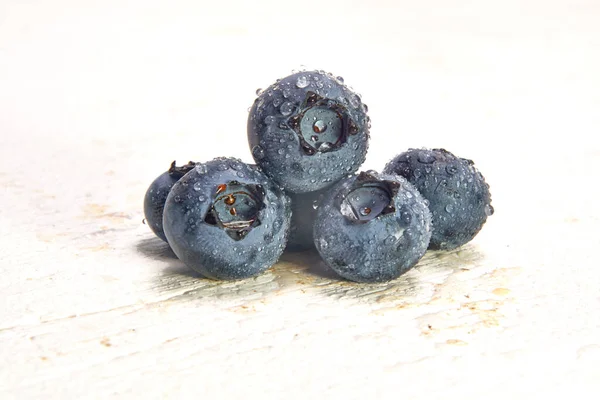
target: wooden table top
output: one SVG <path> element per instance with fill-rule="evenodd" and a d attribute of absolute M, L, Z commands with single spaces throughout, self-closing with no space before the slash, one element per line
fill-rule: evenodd
<path fill-rule="evenodd" d="M 600 248 L 598 207 L 600 159 L 600 3 L 592 1 L 399 1 L 282 3 L 274 1 L 209 3 L 188 1 L 5 1 L 0 6 L 0 302 L 0 398 L 241 398 L 523 398 L 579 393 L 584 399 L 600 389 L 600 269 L 594 251 Z M 495 213 L 474 241 L 453 252 L 428 252 L 418 266 L 394 282 L 375 285 L 346 283 L 326 272 L 316 253 L 286 254 L 268 273 L 240 282 L 212 282 L 191 273 L 143 223 L 142 201 L 147 185 L 175 159 L 184 162 L 231 155 L 252 162 L 246 140 L 247 111 L 258 89 L 302 66 L 334 72 L 363 95 L 373 122 L 370 150 L 363 169 L 381 169 L 392 156 L 411 147 L 442 147 L 474 161 L 490 183 Z"/>

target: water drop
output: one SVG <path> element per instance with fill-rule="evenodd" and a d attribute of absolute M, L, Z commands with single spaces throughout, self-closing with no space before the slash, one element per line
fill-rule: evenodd
<path fill-rule="evenodd" d="M 258 96 L 262 93 L 262 89 L 260 88 L 258 88 L 255 93 L 256 93 L 257 97 Z"/>
<path fill-rule="evenodd" d="M 338 83 L 343 84 L 344 82 L 344 78 L 341 76 L 337 76 L 335 79 Z"/>
<path fill-rule="evenodd" d="M 286 87 L 282 90 L 282 94 L 284 98 L 288 98 L 289 97 L 291 93 L 291 89 Z"/>
<path fill-rule="evenodd" d="M 294 106 L 293 103 L 289 102 L 286 102 L 281 105 L 280 110 L 281 114 L 285 116 L 289 116 L 293 111 L 294 110 Z"/>
<path fill-rule="evenodd" d="M 197 164 L 195 167 L 195 171 L 199 174 L 205 174 L 207 171 L 207 169 L 206 165 L 202 164 Z"/>
<path fill-rule="evenodd" d="M 448 174 L 452 175 L 456 173 L 457 171 L 457 167 L 453 165 L 449 165 L 445 167 Z"/>
<path fill-rule="evenodd" d="M 389 236 L 384 240 L 384 244 L 388 245 L 392 245 L 396 242 L 396 238 L 393 236 Z"/>
<path fill-rule="evenodd" d="M 198 201 L 201 202 L 207 201 L 206 200 L 206 196 L 201 194 L 198 197 Z"/>
<path fill-rule="evenodd" d="M 454 206 L 451 204 L 449 204 L 445 206 L 445 208 L 446 212 L 450 213 L 454 210 Z"/>
<path fill-rule="evenodd" d="M 301 76 L 297 78 L 296 85 L 299 88 L 304 88 L 308 86 L 309 84 L 308 80 L 305 76 Z"/>
<path fill-rule="evenodd" d="M 484 209 L 485 214 L 489 217 L 490 216 L 494 214 L 494 209 L 492 205 L 491 204 L 487 204 Z"/>
<path fill-rule="evenodd" d="M 349 98 L 349 101 L 352 107 L 356 109 L 357 108 L 360 106 L 360 99 L 356 94 L 352 94 Z"/>
<path fill-rule="evenodd" d="M 270 125 L 276 121 L 276 117 L 271 115 L 268 115 L 264 120 L 265 124 Z"/>
<path fill-rule="evenodd" d="M 324 132 L 327 130 L 327 126 L 324 121 L 320 120 L 315 121 L 312 128 L 315 133 L 319 134 Z"/>
<path fill-rule="evenodd" d="M 410 225 L 410 224 L 412 220 L 412 215 L 407 211 L 405 211 L 401 213 L 400 218 L 403 226 L 407 227 L 406 226 Z"/>
<path fill-rule="evenodd" d="M 194 182 L 193 189 L 196 191 L 201 191 L 203 186 L 201 182 L 196 182 L 195 184 Z"/>
<path fill-rule="evenodd" d="M 255 159 L 262 159 L 265 157 L 265 153 L 263 148 L 259 145 L 253 146 L 252 153 Z"/>
<path fill-rule="evenodd" d="M 272 103 L 274 107 L 279 107 L 281 104 L 283 100 L 280 98 L 275 98 Z"/>

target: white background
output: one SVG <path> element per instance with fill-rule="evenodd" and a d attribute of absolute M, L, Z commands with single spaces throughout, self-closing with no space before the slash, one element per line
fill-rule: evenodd
<path fill-rule="evenodd" d="M 598 244 L 597 178 L 600 165 L 600 4 L 596 1 L 302 1 L 67 1 L 0 0 L 0 377 L 0 397 L 197 397 L 340 398 L 407 397 L 521 398 L 579 391 L 584 396 L 598 391 L 600 354 L 599 273 L 594 255 Z M 474 161 L 490 183 L 496 212 L 474 242 L 453 253 L 429 253 L 417 268 L 393 283 L 372 286 L 350 284 L 322 273 L 316 254 L 288 255 L 271 271 L 255 279 L 236 283 L 214 283 L 192 275 L 142 223 L 142 198 L 149 183 L 175 159 L 181 162 L 231 155 L 252 162 L 246 140 L 247 111 L 259 89 L 303 66 L 341 74 L 368 104 L 373 125 L 369 155 L 363 169 L 381 169 L 392 156 L 410 147 L 442 147 Z"/>

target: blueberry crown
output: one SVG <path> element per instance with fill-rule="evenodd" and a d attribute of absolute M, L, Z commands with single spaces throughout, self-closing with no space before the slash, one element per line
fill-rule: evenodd
<path fill-rule="evenodd" d="M 300 107 L 299 111 L 288 119 L 287 125 L 296 132 L 300 140 L 301 147 L 306 155 L 313 155 L 318 152 L 328 152 L 336 149 L 346 142 L 348 135 L 354 135 L 358 133 L 359 129 L 357 125 L 351 117 L 346 107 L 335 100 L 325 98 L 311 91 L 309 91 Z"/>
<path fill-rule="evenodd" d="M 248 184 L 244 184 L 237 181 L 229 181 L 229 182 L 217 185 L 214 190 L 212 205 L 206 215 L 205 222 L 208 224 L 220 227 L 233 239 L 237 241 L 244 239 L 251 230 L 261 224 L 259 217 L 260 212 L 265 206 L 264 200 L 265 194 L 262 185 Z"/>
<path fill-rule="evenodd" d="M 340 206 L 340 210 L 343 215 L 352 222 L 361 223 L 366 223 L 380 216 L 392 213 L 396 211 L 394 200 L 399 189 L 400 185 L 398 182 L 389 180 L 381 179 L 377 173 L 369 171 L 360 173 L 343 199 Z"/>

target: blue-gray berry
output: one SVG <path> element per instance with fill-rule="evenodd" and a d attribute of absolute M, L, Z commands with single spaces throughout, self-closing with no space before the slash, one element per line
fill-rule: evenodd
<path fill-rule="evenodd" d="M 424 200 L 416 189 L 404 178 L 393 175 L 380 175 L 373 171 L 368 171 L 345 179 L 329 190 L 320 204 L 314 226 L 314 238 L 316 247 L 326 264 L 341 276 L 347 279 L 358 282 L 381 282 L 395 279 L 415 265 L 424 254 L 429 243 L 430 235 L 431 215 Z"/>
<path fill-rule="evenodd" d="M 191 162 L 178 168 L 174 160 L 169 169 L 154 180 L 148 188 L 144 198 L 144 211 L 146 222 L 155 234 L 161 239 L 165 241 L 167 240 L 164 233 L 163 226 L 163 213 L 164 207 L 168 194 L 175 183 L 194 167 L 197 163 Z"/>
<path fill-rule="evenodd" d="M 488 217 L 492 215 L 494 210 L 491 204 L 491 198 L 489 187 L 481 173 L 475 167 L 473 161 L 457 157 L 445 149 L 411 149 L 392 159 L 385 167 L 384 173 L 400 175 L 410 181 L 428 201 L 432 216 L 432 236 L 430 244 L 431 249 L 451 250 L 458 247 L 472 240 L 481 229 Z"/>
<path fill-rule="evenodd" d="M 367 114 L 367 106 L 362 103 L 360 96 L 344 85 L 340 79 L 322 71 L 306 71 L 293 74 L 278 81 L 259 94 L 250 111 L 248 122 L 248 139 L 252 154 L 256 162 L 267 174 L 287 191 L 295 193 L 304 193 L 318 190 L 330 186 L 345 176 L 355 172 L 365 160 L 369 138 L 370 119 Z"/>
<path fill-rule="evenodd" d="M 246 278 L 263 272 L 276 262 L 284 250 L 289 230 L 291 213 L 289 199 L 280 188 L 256 167 L 231 158 L 218 158 L 203 164 L 199 164 L 174 185 L 167 199 L 164 211 L 163 224 L 167 239 L 175 254 L 187 265 L 208 278 L 230 280 Z"/>

